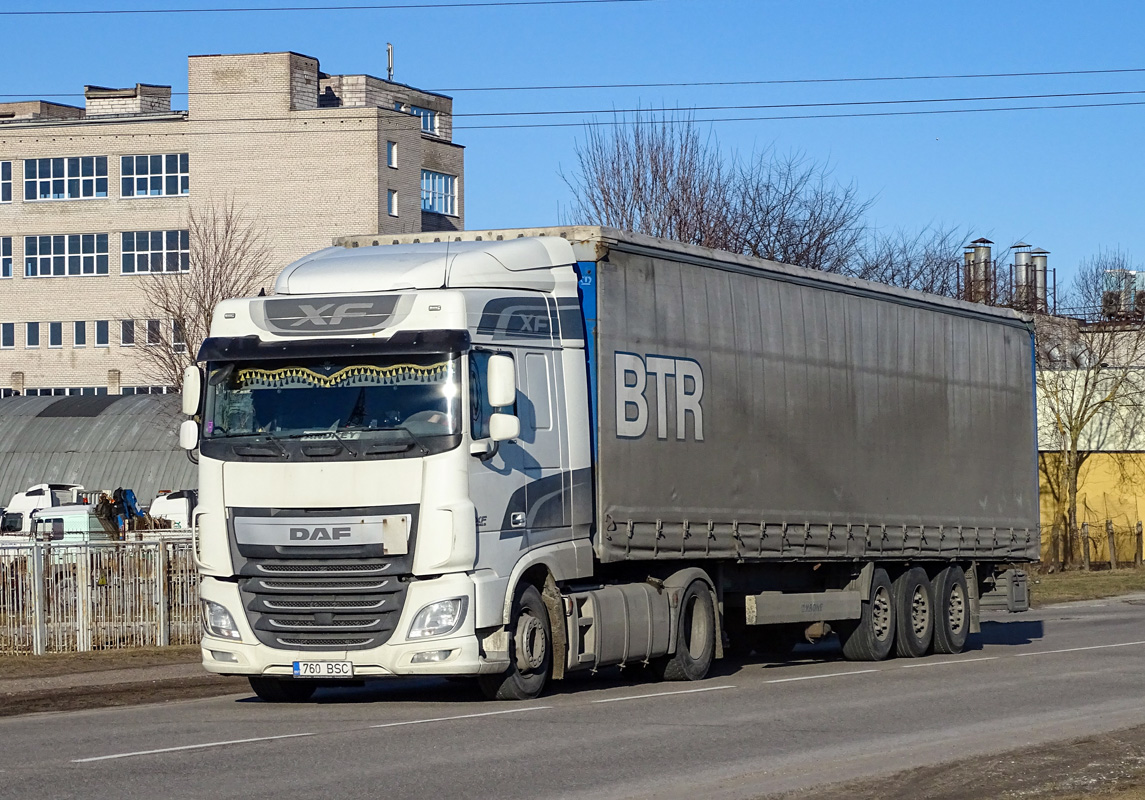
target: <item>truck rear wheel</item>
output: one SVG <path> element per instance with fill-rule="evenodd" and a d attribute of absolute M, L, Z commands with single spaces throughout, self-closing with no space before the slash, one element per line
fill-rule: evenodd
<path fill-rule="evenodd" d="M 529 584 L 521 584 L 517 587 L 510 627 L 510 668 L 500 675 L 480 675 L 478 681 L 487 699 L 508 700 L 525 700 L 537 698 L 543 690 L 551 671 L 553 652 L 551 627 L 547 609 L 537 588 Z"/>
<path fill-rule="evenodd" d="M 840 626 L 839 635 L 845 658 L 855 661 L 878 661 L 886 659 L 890 654 L 894 644 L 896 624 L 896 609 L 893 586 L 885 569 L 877 568 L 873 571 L 868 601 L 863 603 L 860 621 Z"/>
<path fill-rule="evenodd" d="M 897 654 L 901 657 L 919 657 L 925 655 L 930 647 L 933 638 L 935 621 L 935 605 L 929 577 L 924 568 L 915 566 L 902 573 L 894 583 L 894 596 L 897 618 L 895 642 Z"/>
<path fill-rule="evenodd" d="M 265 702 L 278 703 L 304 702 L 310 698 L 316 690 L 317 686 L 313 681 L 306 681 L 287 678 L 282 678 L 259 676 L 252 676 L 248 679 L 252 689 L 259 698 Z"/>
<path fill-rule="evenodd" d="M 716 626 L 715 619 L 715 609 L 710 589 L 703 581 L 695 580 L 688 585 L 681 596 L 677 626 L 676 651 L 673 655 L 659 658 L 652 662 L 653 671 L 660 679 L 669 681 L 700 680 L 706 676 L 714 659 Z"/>
<path fill-rule="evenodd" d="M 936 611 L 932 651 L 941 654 L 955 654 L 963 652 L 967 639 L 969 628 L 969 606 L 968 593 L 964 571 L 959 565 L 952 565 L 939 572 L 931 582 Z"/>

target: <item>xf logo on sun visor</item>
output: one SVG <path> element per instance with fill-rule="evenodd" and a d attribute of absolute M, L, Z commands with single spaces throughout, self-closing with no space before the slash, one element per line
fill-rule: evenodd
<path fill-rule="evenodd" d="M 704 441 L 703 409 L 701 403 L 704 391 L 704 378 L 702 366 L 694 359 L 649 354 L 644 356 L 619 351 L 614 353 L 615 363 L 615 407 L 617 436 L 621 438 L 641 438 L 647 432 L 653 409 L 655 413 L 656 437 L 662 440 L 669 439 L 669 420 L 674 420 L 674 438 L 683 442 L 687 437 L 687 422 L 689 415 L 692 420 L 691 432 L 695 441 Z M 654 394 L 654 409 L 650 407 L 647 395 L 650 388 Z"/>
<path fill-rule="evenodd" d="M 293 335 L 302 335 L 314 333 L 354 333 L 379 329 L 392 321 L 398 300 L 397 296 L 372 297 L 368 296 L 347 296 L 334 301 L 317 298 L 298 299 L 276 298 L 265 301 L 265 318 L 268 328 L 280 334 Z"/>

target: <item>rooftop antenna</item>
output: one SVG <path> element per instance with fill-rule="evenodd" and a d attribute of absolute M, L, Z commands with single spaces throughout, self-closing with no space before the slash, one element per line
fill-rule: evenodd
<path fill-rule="evenodd" d="M 387 79 L 389 82 L 393 82 L 394 74 L 394 52 L 392 43 L 387 43 L 387 57 L 388 61 L 387 72 Z"/>

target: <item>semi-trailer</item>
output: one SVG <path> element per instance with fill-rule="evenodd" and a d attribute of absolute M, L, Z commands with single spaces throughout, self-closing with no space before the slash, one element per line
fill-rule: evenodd
<path fill-rule="evenodd" d="M 475 676 L 489 697 L 529 699 L 573 671 L 642 664 L 666 680 L 700 680 L 727 650 L 773 652 L 834 633 L 849 660 L 961 652 L 987 604 L 1026 609 L 1025 564 L 1039 554 L 1032 320 L 1014 312 L 600 227 L 570 227 L 347 237 L 282 269 L 271 295 L 224 301 L 184 381 L 182 446 L 198 451 L 199 497 L 192 524 L 203 606 L 202 664 L 213 673 L 248 676 L 256 694 L 270 701 L 305 700 L 318 685 L 399 675 Z"/>

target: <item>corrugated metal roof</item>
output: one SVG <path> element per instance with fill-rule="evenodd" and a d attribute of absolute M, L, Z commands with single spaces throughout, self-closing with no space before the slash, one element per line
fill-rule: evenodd
<path fill-rule="evenodd" d="M 124 487 L 133 489 L 142 504 L 150 502 L 160 489 L 177 490 L 197 487 L 197 471 L 178 444 L 178 427 L 183 419 L 178 395 L 136 395 L 115 398 L 102 409 L 80 397 L 16 397 L 0 400 L 0 503 L 6 503 L 13 494 L 43 482 L 80 483 L 90 490 Z"/>

